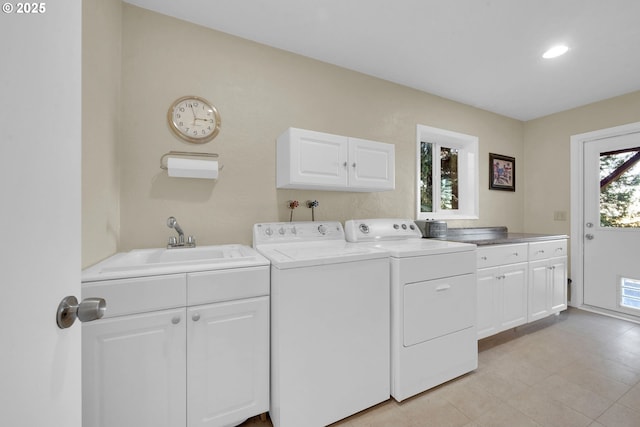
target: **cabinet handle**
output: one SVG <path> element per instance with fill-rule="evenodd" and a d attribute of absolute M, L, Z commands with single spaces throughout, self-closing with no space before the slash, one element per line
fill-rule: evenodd
<path fill-rule="evenodd" d="M 352 165 L 353 168 L 356 168 L 356 164 L 355 161 Z"/>
<path fill-rule="evenodd" d="M 348 163 L 345 161 L 343 164 L 344 167 L 347 168 Z"/>
<path fill-rule="evenodd" d="M 174 316 L 176 317 L 173 317 L 171 321 L 172 323 L 172 324 L 176 325 L 176 324 L 180 323 L 181 319 L 179 316 Z"/>
<path fill-rule="evenodd" d="M 486 256 L 482 256 L 481 259 L 482 260 L 486 261 L 487 259 L 487 257 Z"/>
<path fill-rule="evenodd" d="M 200 318 L 200 314 L 198 313 L 194 313 L 192 317 L 193 322 L 194 321 L 198 321 Z"/>
<path fill-rule="evenodd" d="M 538 253 L 536 254 L 542 254 L 546 251 L 542 250 L 540 250 L 536 252 Z"/>
<path fill-rule="evenodd" d="M 437 287 L 436 290 L 438 292 L 444 291 L 450 289 L 451 286 L 447 284 L 445 284 Z"/>
<path fill-rule="evenodd" d="M 514 256 L 518 256 L 520 254 L 518 252 L 514 252 L 513 254 Z"/>

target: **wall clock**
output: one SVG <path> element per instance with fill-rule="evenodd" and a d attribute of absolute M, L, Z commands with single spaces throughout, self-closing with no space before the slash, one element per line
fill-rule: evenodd
<path fill-rule="evenodd" d="M 191 143 L 205 143 L 211 141 L 219 133 L 221 124 L 221 119 L 217 110 L 210 102 L 203 98 L 196 96 L 185 96 L 176 100 L 169 108 L 167 115 L 169 126 L 175 135 L 184 140 Z"/>

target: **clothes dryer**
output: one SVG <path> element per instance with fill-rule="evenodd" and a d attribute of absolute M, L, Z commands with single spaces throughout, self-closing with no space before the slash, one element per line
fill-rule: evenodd
<path fill-rule="evenodd" d="M 387 251 L 390 255 L 391 313 L 391 396 L 400 401 L 462 375 L 477 368 L 476 305 L 476 245 L 424 239 L 416 224 L 410 219 L 366 219 L 346 221 L 345 226 L 347 240 L 363 246 Z"/>

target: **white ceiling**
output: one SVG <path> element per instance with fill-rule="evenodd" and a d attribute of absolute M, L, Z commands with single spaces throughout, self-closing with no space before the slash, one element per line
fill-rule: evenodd
<path fill-rule="evenodd" d="M 124 0 L 129 3 L 244 38 L 357 71 L 517 119 L 528 120 L 630 92 L 640 90 L 640 0 Z M 541 55 L 550 45 L 565 43 L 570 47 L 568 54 L 554 60 L 542 59 Z"/>

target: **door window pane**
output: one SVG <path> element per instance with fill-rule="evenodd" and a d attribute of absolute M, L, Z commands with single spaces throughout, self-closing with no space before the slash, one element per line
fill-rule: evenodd
<path fill-rule="evenodd" d="M 600 153 L 600 225 L 604 227 L 631 228 L 640 227 L 640 147 L 614 152 Z"/>

